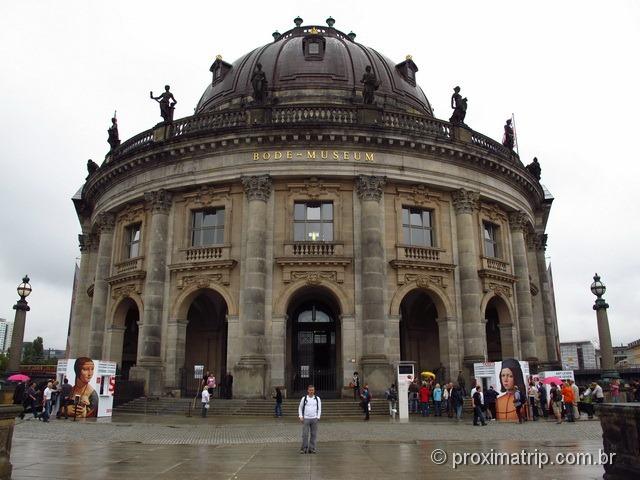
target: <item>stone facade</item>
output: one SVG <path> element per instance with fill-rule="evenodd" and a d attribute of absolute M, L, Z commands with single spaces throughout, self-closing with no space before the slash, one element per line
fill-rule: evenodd
<path fill-rule="evenodd" d="M 220 376 L 229 370 L 235 376 L 234 395 L 263 398 L 277 384 L 295 390 L 312 380 L 337 393 L 348 384 L 353 371 L 359 371 L 376 392 L 390 384 L 395 361 L 416 360 L 420 369 L 437 369 L 454 379 L 461 368 L 468 376 L 473 362 L 488 360 L 487 335 L 490 321 L 498 324 L 499 339 L 490 339 L 493 353 L 551 365 L 558 364 L 556 326 L 544 256 L 545 226 L 551 200 L 513 152 L 474 132 L 430 117 L 430 109 L 419 115 L 368 105 L 343 106 L 349 117 L 336 117 L 336 107 L 316 106 L 312 125 L 299 122 L 310 110 L 295 96 L 287 118 L 278 105 L 241 106 L 226 113 L 203 112 L 140 134 L 111 152 L 74 200 L 82 228 L 80 273 L 70 336 L 71 356 L 87 355 L 117 361 L 130 378 L 143 379 L 150 394 L 183 388 L 192 366 L 200 363 Z"/>

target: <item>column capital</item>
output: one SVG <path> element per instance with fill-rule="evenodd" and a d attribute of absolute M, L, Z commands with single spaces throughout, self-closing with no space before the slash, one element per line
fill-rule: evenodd
<path fill-rule="evenodd" d="M 147 204 L 147 207 L 151 209 L 152 212 L 157 213 L 167 213 L 171 205 L 172 196 L 170 192 L 169 192 L 164 189 L 160 189 L 156 191 L 146 192 L 144 195 L 144 199 Z"/>
<path fill-rule="evenodd" d="M 249 201 L 257 200 L 260 201 L 267 202 L 270 196 L 273 183 L 271 177 L 268 175 L 250 176 L 245 176 L 241 177 L 242 184 L 246 195 Z"/>
<path fill-rule="evenodd" d="M 510 212 L 508 216 L 510 229 L 513 231 L 524 231 L 528 222 L 528 218 L 526 214 L 522 211 L 518 211 L 514 212 Z"/>
<path fill-rule="evenodd" d="M 543 233 L 539 233 L 541 234 L 536 234 L 535 239 L 535 246 L 536 250 L 542 251 L 546 251 L 547 242 L 548 238 L 548 235 Z"/>
<path fill-rule="evenodd" d="M 358 195 L 361 200 L 365 200 L 380 201 L 386 181 L 386 176 L 375 176 L 359 175 L 356 179 L 356 190 Z"/>
<path fill-rule="evenodd" d="M 98 215 L 97 220 L 97 225 L 100 233 L 110 233 L 113 231 L 115 223 L 115 214 L 108 212 L 103 212 Z"/>
<path fill-rule="evenodd" d="M 453 203 L 456 214 L 471 214 L 478 209 L 479 203 L 479 192 L 472 191 L 463 189 L 459 189 L 452 192 Z"/>

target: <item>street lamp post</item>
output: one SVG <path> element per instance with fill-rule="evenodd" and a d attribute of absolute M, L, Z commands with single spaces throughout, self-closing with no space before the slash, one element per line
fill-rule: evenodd
<path fill-rule="evenodd" d="M 601 363 L 602 379 L 609 380 L 613 378 L 618 378 L 618 374 L 615 369 L 613 351 L 607 312 L 609 306 L 602 297 L 606 291 L 606 287 L 601 281 L 600 276 L 596 273 L 592 280 L 594 280 L 590 287 L 591 291 L 597 298 L 593 307 L 596 312 L 598 328 L 601 358 Z"/>
<path fill-rule="evenodd" d="M 17 290 L 18 294 L 20 298 L 12 309 L 16 310 L 13 331 L 11 341 L 11 347 L 8 368 L 8 372 L 15 372 L 19 371 L 20 367 L 22 352 L 22 347 L 24 336 L 26 313 L 30 309 L 25 298 L 31 294 L 32 289 L 29 283 L 29 278 L 26 274 Z"/>

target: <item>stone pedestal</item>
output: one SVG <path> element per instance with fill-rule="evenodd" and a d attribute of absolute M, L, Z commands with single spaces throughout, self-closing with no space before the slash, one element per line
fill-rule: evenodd
<path fill-rule="evenodd" d="M 265 381 L 267 372 L 267 363 L 264 357 L 259 355 L 253 356 L 248 355 L 241 357 L 239 362 L 235 365 L 234 372 L 234 388 L 233 392 L 234 398 L 266 398 L 266 385 Z"/>
<path fill-rule="evenodd" d="M 30 308 L 24 298 L 21 298 L 13 307 L 16 311 L 11 341 L 11 347 L 7 371 L 12 372 L 18 372 L 20 369 L 22 353 L 22 346 L 24 339 L 24 334 L 26 318 L 26 312 L 30 310 Z"/>
<path fill-rule="evenodd" d="M 600 420 L 603 432 L 603 446 L 605 454 L 614 454 L 612 463 L 607 463 L 604 467 L 605 472 L 604 480 L 623 480 L 635 478 L 640 478 L 640 404 L 634 403 L 626 403 L 610 404 L 595 404 L 595 411 Z"/>
<path fill-rule="evenodd" d="M 366 355 L 361 358 L 362 373 L 362 377 L 361 385 L 367 384 L 374 397 L 381 398 L 380 395 L 387 389 L 391 383 L 394 383 L 392 366 L 390 365 L 386 355 Z"/>
<path fill-rule="evenodd" d="M 7 405 L 0 405 L 0 480 L 10 480 L 12 473 L 12 466 L 10 459 L 12 440 L 15 422 L 15 417 L 23 410 L 21 406 Z"/>
<path fill-rule="evenodd" d="M 169 138 L 170 134 L 171 124 L 165 122 L 161 122 L 156 125 L 153 130 L 153 139 L 154 143 L 161 142 Z"/>
<path fill-rule="evenodd" d="M 144 382 L 145 388 L 145 396 L 159 396 L 163 394 L 164 390 L 164 381 L 163 376 L 164 370 L 162 364 L 147 364 L 132 366 L 129 372 L 129 380 L 135 380 Z"/>
<path fill-rule="evenodd" d="M 382 110 L 372 105 L 366 105 L 358 109 L 358 124 L 365 124 L 373 125 L 381 123 L 382 117 Z"/>
<path fill-rule="evenodd" d="M 466 125 L 462 124 L 463 125 L 452 125 L 452 136 L 457 140 L 464 143 L 471 143 L 472 135 L 471 131 Z"/>

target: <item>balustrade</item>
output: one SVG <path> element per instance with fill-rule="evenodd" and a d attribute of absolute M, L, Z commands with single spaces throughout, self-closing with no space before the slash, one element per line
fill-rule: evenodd
<path fill-rule="evenodd" d="M 499 259 L 491 257 L 486 257 L 482 257 L 483 264 L 483 268 L 487 270 L 491 270 L 504 273 L 510 273 L 510 265 L 509 263 Z"/>
<path fill-rule="evenodd" d="M 137 257 L 135 258 L 129 259 L 115 264 L 114 267 L 115 273 L 116 275 L 120 274 L 127 273 L 138 270 L 142 270 L 143 257 Z"/>
<path fill-rule="evenodd" d="M 210 247 L 196 247 L 190 248 L 185 250 L 185 255 L 186 261 L 192 262 L 196 261 L 216 260 L 223 259 L 224 252 L 223 254 L 224 246 L 212 246 Z"/>
<path fill-rule="evenodd" d="M 413 260 L 432 261 L 436 262 L 440 260 L 440 254 L 441 250 L 436 248 L 429 247 L 407 246 L 400 246 L 400 257 L 409 260 Z"/>

